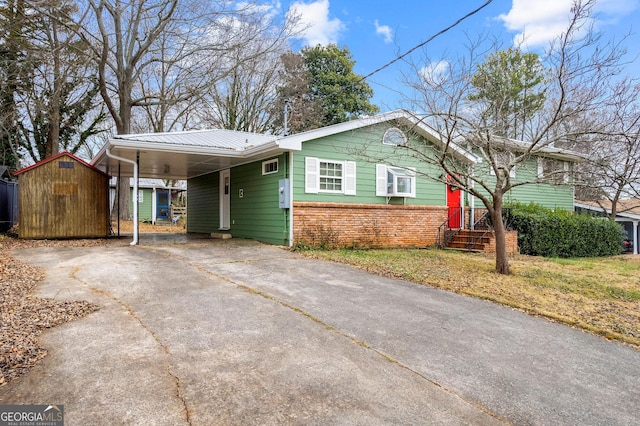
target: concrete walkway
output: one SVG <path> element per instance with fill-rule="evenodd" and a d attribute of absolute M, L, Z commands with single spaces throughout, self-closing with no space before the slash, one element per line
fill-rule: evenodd
<path fill-rule="evenodd" d="M 571 424 L 636 425 L 640 416 L 640 351 L 487 302 L 400 281 L 373 276 L 345 266 L 300 257 L 285 250 L 248 241 L 228 240 L 126 247 L 31 249 L 15 253 L 23 260 L 45 267 L 48 275 L 38 294 L 43 297 L 89 300 L 102 306 L 99 312 L 43 333 L 41 340 L 50 354 L 27 375 L 0 389 L 0 404 L 64 404 L 67 425 L 102 424 L 367 424 Z"/>

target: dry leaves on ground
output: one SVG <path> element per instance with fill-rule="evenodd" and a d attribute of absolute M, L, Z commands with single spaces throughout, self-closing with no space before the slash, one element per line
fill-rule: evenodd
<path fill-rule="evenodd" d="M 84 316 L 98 309 L 98 306 L 84 301 L 60 301 L 40 298 L 33 295 L 36 286 L 44 277 L 43 269 L 20 262 L 9 254 L 9 249 L 48 245 L 57 246 L 70 243 L 57 241 L 22 241 L 0 236 L 0 387 L 25 372 L 46 355 L 47 351 L 38 344 L 38 336 L 43 330 Z M 101 245 L 101 240 L 77 240 L 70 244 L 77 245 Z"/>

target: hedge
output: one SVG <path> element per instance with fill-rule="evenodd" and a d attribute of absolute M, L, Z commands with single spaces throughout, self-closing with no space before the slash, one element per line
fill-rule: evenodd
<path fill-rule="evenodd" d="M 579 214 L 564 210 L 556 211 L 532 204 L 528 205 L 514 204 L 505 209 L 505 220 L 510 227 L 518 231 L 518 242 L 520 253 L 537 256 L 566 258 L 573 257 L 592 257 L 616 255 L 621 253 L 624 235 L 622 227 L 617 223 L 601 218 L 595 218 L 589 215 Z"/>

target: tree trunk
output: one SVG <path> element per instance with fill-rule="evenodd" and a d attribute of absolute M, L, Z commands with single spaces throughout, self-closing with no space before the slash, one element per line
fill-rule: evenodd
<path fill-rule="evenodd" d="M 502 194 L 495 194 L 493 198 L 493 208 L 491 212 L 491 216 L 493 224 L 496 242 L 496 272 L 506 275 L 510 275 L 510 268 L 506 243 L 506 236 L 504 223 L 502 215 Z"/>
<path fill-rule="evenodd" d="M 117 196 L 117 201 L 119 204 L 120 220 L 124 220 L 128 221 L 132 220 L 130 208 L 130 194 L 131 190 L 130 185 L 130 180 L 128 176 L 123 176 L 118 178 L 116 183 L 118 198 Z M 119 207 L 115 206 L 115 209 Z M 113 210 L 116 211 L 117 215 L 117 210 Z"/>
<path fill-rule="evenodd" d="M 130 176 L 122 176 L 117 179 L 116 187 L 118 196 L 117 199 L 120 206 L 120 220 L 130 221 L 132 218 L 130 206 L 131 190 Z M 130 134 L 131 112 L 131 106 L 124 96 L 120 96 L 120 101 L 121 105 L 120 110 L 120 124 L 117 128 L 117 134 Z M 136 196 L 133 200 L 137 200 Z"/>
<path fill-rule="evenodd" d="M 54 18 L 51 22 L 51 29 L 50 29 L 52 48 L 54 49 L 53 62 L 53 90 L 50 96 L 50 101 L 48 122 L 49 125 L 45 150 L 45 158 L 58 154 L 60 150 L 60 132 L 61 110 L 61 104 L 62 82 L 60 58 L 58 54 L 61 47 L 58 38 L 58 32 L 56 20 Z"/>

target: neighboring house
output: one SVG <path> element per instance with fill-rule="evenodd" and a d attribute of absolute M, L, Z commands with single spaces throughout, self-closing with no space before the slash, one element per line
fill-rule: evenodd
<path fill-rule="evenodd" d="M 183 181 L 173 182 L 173 185 L 167 185 L 164 180 L 160 179 L 140 178 L 138 184 L 139 221 L 155 223 L 159 220 L 171 220 L 172 203 L 177 195 L 186 191 L 186 182 Z M 117 208 L 117 204 L 114 203 L 116 186 L 116 179 L 110 180 L 110 205 L 112 209 Z M 131 189 L 129 207 L 130 214 L 133 214 L 133 179 L 130 179 L 130 185 Z"/>
<path fill-rule="evenodd" d="M 626 239 L 632 244 L 632 249 L 634 254 L 640 254 L 639 246 L 640 234 L 639 226 L 640 220 L 640 199 L 622 199 L 618 201 L 616 208 L 617 211 L 615 221 L 621 224 L 624 229 L 626 235 Z M 601 217 L 608 217 L 611 213 L 612 203 L 608 200 L 602 200 L 598 201 L 575 201 L 575 211 L 581 213 L 586 213 Z"/>
<path fill-rule="evenodd" d="M 439 227 L 447 225 L 452 228 L 465 227 L 464 213 L 477 203 L 465 193 L 437 180 L 443 173 L 438 167 L 406 157 L 397 159 L 397 145 L 405 143 L 407 137 L 423 139 L 424 155 L 430 155 L 442 142 L 435 131 L 407 111 L 395 111 L 283 137 L 222 130 L 136 135 L 120 135 L 111 139 L 94 159 L 93 164 L 112 173 L 121 165 L 123 173 L 134 173 L 132 165 L 139 152 L 140 176 L 186 179 L 189 193 L 187 231 L 198 233 L 229 233 L 234 236 L 283 245 L 302 243 L 379 246 L 427 246 L 435 244 Z M 572 209 L 573 186 L 568 183 L 558 186 L 532 185 L 514 190 L 513 196 L 526 203 L 533 201 L 549 207 Z M 463 164 L 482 166 L 476 156 L 459 146 L 452 146 L 456 160 Z M 557 160 L 573 161 L 550 149 L 549 155 Z M 451 222 L 450 211 L 460 210 L 460 218 Z M 400 129 L 412 127 L 412 136 L 407 135 Z M 538 173 L 538 164 L 533 159 L 533 173 Z M 522 175 L 530 172 L 523 168 Z"/>

